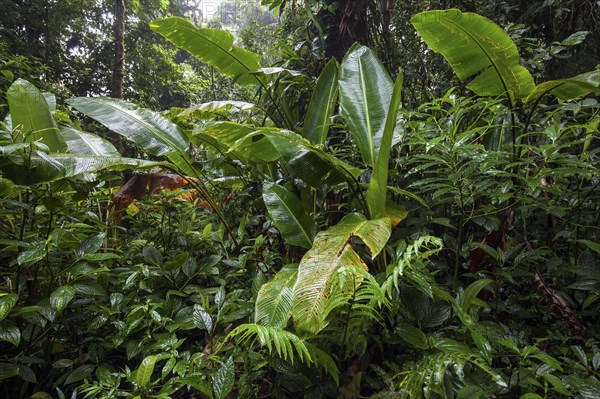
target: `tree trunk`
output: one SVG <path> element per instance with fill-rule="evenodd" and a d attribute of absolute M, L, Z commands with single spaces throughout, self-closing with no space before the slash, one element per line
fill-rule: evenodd
<path fill-rule="evenodd" d="M 113 68 L 112 97 L 117 98 L 123 98 L 123 84 L 125 73 L 124 67 L 125 47 L 124 43 L 125 41 L 124 37 L 125 25 L 125 0 L 115 0 L 115 19 L 114 23 L 115 45 L 115 55 Z"/>

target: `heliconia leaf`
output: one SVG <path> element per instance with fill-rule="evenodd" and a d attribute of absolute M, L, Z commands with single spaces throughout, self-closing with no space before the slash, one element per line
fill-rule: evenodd
<path fill-rule="evenodd" d="M 388 172 L 388 166 L 398 111 L 401 103 L 401 93 L 403 82 L 403 75 L 400 74 L 395 83 L 392 97 L 387 116 L 380 148 L 374 163 L 372 176 L 369 184 L 366 197 L 367 205 L 369 209 L 369 216 L 373 219 L 384 217 L 386 207 Z"/>
<path fill-rule="evenodd" d="M 0 321 L 6 318 L 6 316 L 10 313 L 11 309 L 15 306 L 19 299 L 18 295 L 14 293 L 11 293 L 0 296 Z"/>
<path fill-rule="evenodd" d="M 261 287 L 258 293 L 255 305 L 255 323 L 268 327 L 285 328 L 291 315 L 292 305 L 293 287 L 296 281 L 298 268 L 296 263 L 291 265 L 287 265 L 283 268 L 270 280 Z"/>
<path fill-rule="evenodd" d="M 235 366 L 232 357 L 229 357 L 225 363 L 219 369 L 215 375 L 213 379 L 213 392 L 216 399 L 223 399 L 232 391 L 235 381 Z"/>
<path fill-rule="evenodd" d="M 297 197 L 285 188 L 275 184 L 266 184 L 263 188 L 263 198 L 271 219 L 281 234 L 290 244 L 302 247 L 307 249 L 311 247 L 315 236 L 317 232 L 317 226 L 313 218 L 305 211 Z"/>
<path fill-rule="evenodd" d="M 380 149 L 388 112 L 393 94 L 394 86 L 392 81 L 382 64 L 373 51 L 364 46 L 356 44 L 346 54 L 341 66 L 339 82 L 339 92 L 341 113 L 348 122 L 350 132 L 358 147 L 364 163 L 370 166 L 374 166 Z"/>
<path fill-rule="evenodd" d="M 385 205 L 385 209 L 384 216 L 385 217 L 390 219 L 392 228 L 395 228 L 403 220 L 408 216 L 408 213 L 403 206 L 396 203 L 391 202 L 387 201 Z"/>
<path fill-rule="evenodd" d="M 261 68 L 259 55 L 233 45 L 234 39 L 233 35 L 223 30 L 206 28 L 196 28 L 190 21 L 177 17 L 170 17 L 157 20 L 149 24 L 152 30 L 162 35 L 177 46 L 187 51 L 201 61 L 216 68 L 222 74 L 228 77 L 234 78 L 237 83 L 243 85 L 260 83 L 256 77 L 248 73 L 257 71 Z"/>
<path fill-rule="evenodd" d="M 145 387 L 150 381 L 157 360 L 157 356 L 151 355 L 153 356 L 148 356 L 144 358 L 137 372 L 136 379 L 136 384 L 140 387 Z"/>
<path fill-rule="evenodd" d="M 174 190 L 187 184 L 195 178 L 184 178 L 175 174 L 153 173 L 146 174 L 139 174 L 134 176 L 125 183 L 113 197 L 109 203 L 108 208 L 113 214 L 115 219 L 118 220 L 122 217 L 124 210 L 135 200 L 141 200 L 147 195 L 151 195 L 159 192 L 165 189 Z"/>
<path fill-rule="evenodd" d="M 526 99 L 526 102 L 536 101 L 546 94 L 550 93 L 562 101 L 570 100 L 590 94 L 600 92 L 600 71 L 591 71 L 571 78 L 555 80 L 544 82 L 536 86 Z"/>
<path fill-rule="evenodd" d="M 18 79 L 11 85 L 6 94 L 8 101 L 13 128 L 21 131 L 25 136 L 23 141 L 26 142 L 38 141 L 47 146 L 49 151 L 56 152 L 66 149 L 66 145 L 59 132 L 47 102 L 42 94 L 34 85 L 27 81 L 22 79 Z"/>
<path fill-rule="evenodd" d="M 68 147 L 69 153 L 74 154 L 82 154 L 87 155 L 119 157 L 120 155 L 114 145 L 102 138 L 93 134 L 82 132 L 70 127 L 60 126 L 60 132 Z"/>
<path fill-rule="evenodd" d="M 86 115 L 99 122 L 111 130 L 123 136 L 152 155 L 161 156 L 174 151 L 185 152 L 188 147 L 188 141 L 184 134 L 179 127 L 158 113 L 122 100 L 102 97 L 87 98 L 83 97 L 68 99 L 67 103 Z"/>
<path fill-rule="evenodd" d="M 314 336 L 326 326 L 329 313 L 337 306 L 347 302 L 362 280 L 362 275 L 354 274 L 352 279 L 346 279 L 340 286 L 336 277 L 338 271 L 343 268 L 349 269 L 354 268 L 367 270 L 367 266 L 352 247 L 353 236 L 358 236 L 368 246 L 373 258 L 384 248 L 391 234 L 390 220 L 386 218 L 375 220 L 367 220 L 364 215 L 353 213 L 346 216 L 336 225 L 318 234 L 312 247 L 301 260 L 298 271 L 298 276 L 293 289 L 293 301 L 292 314 L 294 325 L 299 336 L 305 338 Z"/>
<path fill-rule="evenodd" d="M 330 122 L 337 102 L 338 92 L 339 64 L 333 57 L 326 65 L 318 79 L 309 104 L 304 123 L 303 130 L 303 136 L 313 143 L 318 144 L 324 144 L 331 122 Z"/>
<path fill-rule="evenodd" d="M 450 64 L 457 76 L 463 81 L 473 76 L 478 75 L 466 86 L 478 95 L 485 96 L 509 95 L 512 100 L 523 99 L 528 96 L 534 87 L 534 81 L 528 70 L 519 64 L 519 54 L 516 46 L 505 31 L 489 19 L 474 13 L 464 13 L 457 9 L 426 11 L 413 16 L 411 21 L 423 39 L 434 51 L 442 54 Z"/>

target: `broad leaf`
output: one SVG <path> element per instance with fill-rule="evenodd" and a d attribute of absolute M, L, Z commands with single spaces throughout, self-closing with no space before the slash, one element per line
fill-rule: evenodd
<path fill-rule="evenodd" d="M 59 133 L 58 129 L 48 105 L 43 95 L 34 85 L 23 79 L 19 79 L 11 85 L 6 94 L 8 101 L 13 128 L 22 132 L 25 136 L 23 142 L 39 141 L 47 147 L 49 151 L 56 152 L 66 149 L 66 145 Z"/>
<path fill-rule="evenodd" d="M 150 381 L 157 360 L 157 356 L 149 356 L 144 358 L 137 372 L 136 379 L 136 384 L 140 387 L 145 387 Z"/>
<path fill-rule="evenodd" d="M 291 315 L 292 305 L 293 287 L 296 281 L 298 269 L 298 264 L 287 265 L 283 268 L 269 281 L 262 285 L 258 293 L 255 306 L 255 323 L 268 327 L 285 328 Z"/>
<path fill-rule="evenodd" d="M 239 112 L 252 110 L 257 108 L 257 106 L 251 103 L 239 101 L 214 101 L 200 104 L 188 108 L 181 111 L 177 116 L 182 117 L 190 116 L 197 119 L 211 119 L 216 117 L 229 118 L 233 115 Z"/>
<path fill-rule="evenodd" d="M 590 94 L 600 92 L 600 71 L 592 71 L 571 78 L 548 81 L 537 85 L 529 95 L 526 100 L 526 102 L 536 101 L 546 94 L 550 93 L 557 97 L 559 100 L 564 101 L 570 100 Z"/>
<path fill-rule="evenodd" d="M 229 357 L 227 360 L 216 373 L 213 379 L 213 391 L 216 399 L 223 399 L 230 393 L 233 388 L 235 380 L 235 366 L 232 357 Z"/>
<path fill-rule="evenodd" d="M 271 184 L 266 184 L 263 189 L 263 198 L 271 219 L 281 234 L 290 244 L 302 247 L 307 249 L 311 247 L 315 236 L 317 232 L 317 227 L 313 218 L 305 211 L 297 197 L 282 186 Z"/>
<path fill-rule="evenodd" d="M 139 107 L 131 103 L 121 100 L 101 97 L 91 98 L 77 97 L 66 102 L 81 112 L 101 123 L 109 129 L 125 137 L 133 142 L 151 155 L 162 156 L 174 151 L 185 152 L 188 147 L 188 140 L 178 126 L 156 112 Z"/>
<path fill-rule="evenodd" d="M 525 98 L 534 88 L 533 78 L 527 69 L 519 64 L 519 56 L 517 48 L 506 32 L 492 21 L 482 16 L 472 13 L 463 13 L 455 8 L 450 10 L 435 10 L 423 12 L 412 17 L 411 21 L 423 39 L 434 51 L 442 54 L 447 60 L 459 78 L 463 81 L 477 75 L 467 86 L 478 95 L 487 96 L 508 95 L 513 100 Z"/>
<path fill-rule="evenodd" d="M 62 286 L 55 290 L 50 296 L 50 303 L 53 309 L 60 313 L 68 304 L 74 297 L 76 292 L 74 288 L 70 286 Z"/>
<path fill-rule="evenodd" d="M 206 28 L 197 28 L 190 22 L 177 16 L 154 21 L 149 25 L 153 30 L 162 35 L 177 46 L 187 51 L 203 62 L 216 68 L 223 75 L 236 79 L 237 83 L 243 85 L 260 83 L 255 76 L 248 74 L 261 68 L 259 55 L 233 45 L 234 39 L 233 35 L 223 30 Z"/>
<path fill-rule="evenodd" d="M 324 144 L 330 125 L 330 121 L 334 111 L 338 96 L 339 63 L 334 59 L 331 59 L 327 64 L 318 79 L 307 110 L 303 128 L 303 136 L 313 143 L 318 144 Z"/>
<path fill-rule="evenodd" d="M 67 127 L 60 127 L 60 132 L 68 147 L 69 153 L 74 154 L 78 154 L 100 156 L 107 156 L 116 157 L 120 156 L 116 148 L 108 141 L 98 136 L 88 133 L 79 131 L 73 128 Z"/>
<path fill-rule="evenodd" d="M 0 322 L 10 313 L 11 309 L 15 306 L 18 301 L 18 295 L 14 293 L 11 293 L 0 296 Z"/>
<path fill-rule="evenodd" d="M 393 83 L 377 56 L 367 47 L 356 44 L 347 52 L 342 63 L 339 82 L 340 105 L 342 114 L 348 122 L 350 132 L 358 147 L 364 163 L 370 166 L 375 164 L 381 145 L 388 112 L 394 89 Z"/>
<path fill-rule="evenodd" d="M 396 80 L 390 105 L 385 125 L 380 149 L 373 167 L 373 171 L 367 192 L 366 198 L 370 216 L 373 219 L 384 217 L 386 205 L 388 172 L 389 156 L 391 151 L 393 136 L 396 124 L 396 120 L 401 102 L 401 93 L 403 81 L 403 76 L 401 73 Z"/>
<path fill-rule="evenodd" d="M 354 213 L 346 216 L 336 225 L 317 235 L 313 246 L 302 259 L 299 266 L 297 282 L 294 287 L 292 316 L 297 333 L 302 337 L 310 337 L 316 335 L 326 324 L 328 314 L 337 306 L 346 303 L 362 280 L 362 276 L 358 274 L 345 279 L 340 285 L 336 275 L 341 268 L 349 269 L 354 268 L 368 270 L 366 265 L 352 247 L 353 236 L 358 236 L 369 249 L 373 258 L 384 248 L 391 234 L 390 220 L 386 218 L 377 220 L 367 220 L 363 215 Z"/>

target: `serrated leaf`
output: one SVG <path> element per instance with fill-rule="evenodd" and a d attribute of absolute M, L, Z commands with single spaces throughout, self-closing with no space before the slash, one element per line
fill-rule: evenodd
<path fill-rule="evenodd" d="M 235 366 L 232 357 L 229 357 L 227 361 L 222 365 L 213 378 L 213 382 L 212 386 L 214 394 L 217 399 L 223 399 L 230 393 L 233 388 L 235 380 Z"/>
<path fill-rule="evenodd" d="M 74 297 L 76 292 L 74 288 L 70 286 L 62 286 L 55 290 L 50 296 L 50 303 L 53 309 L 55 309 L 59 314 L 63 310 Z"/>
<path fill-rule="evenodd" d="M 157 360 L 156 356 L 152 355 L 144 358 L 137 372 L 136 380 L 136 384 L 140 387 L 145 387 L 149 382 L 151 378 Z"/>

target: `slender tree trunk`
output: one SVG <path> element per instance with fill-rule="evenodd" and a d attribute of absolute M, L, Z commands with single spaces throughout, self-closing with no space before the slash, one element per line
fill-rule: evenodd
<path fill-rule="evenodd" d="M 115 19 L 114 23 L 115 45 L 115 55 L 113 69 L 112 96 L 115 98 L 123 98 L 123 84 L 125 73 L 124 66 L 125 50 L 124 46 L 125 38 L 124 40 L 125 22 L 125 0 L 115 0 Z"/>

